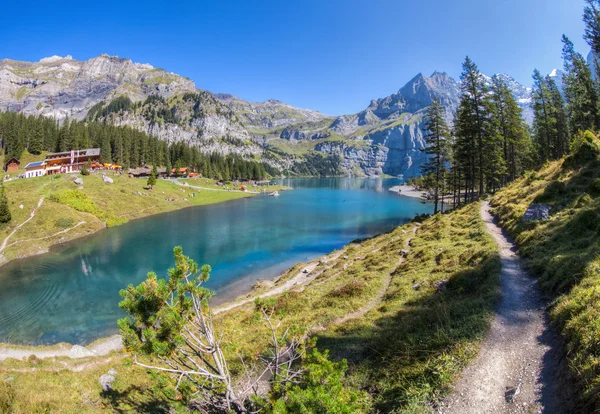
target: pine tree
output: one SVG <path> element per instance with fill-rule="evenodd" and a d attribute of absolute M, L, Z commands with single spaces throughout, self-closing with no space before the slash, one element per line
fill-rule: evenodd
<path fill-rule="evenodd" d="M 426 147 L 422 149 L 429 157 L 426 163 L 421 166 L 421 171 L 424 176 L 431 175 L 434 179 L 433 194 L 434 192 L 434 214 L 437 214 L 440 195 L 443 199 L 444 181 L 445 183 L 446 164 L 450 158 L 450 132 L 445 119 L 444 109 L 438 99 L 434 97 L 434 102 L 428 109 L 426 116 L 425 127 L 427 131 L 425 138 Z"/>
<path fill-rule="evenodd" d="M 489 92 L 482 75 L 473 61 L 467 55 L 461 76 L 462 84 L 462 95 L 455 124 L 456 130 L 456 152 L 458 164 L 465 181 L 465 202 L 468 191 L 474 197 L 476 184 L 479 188 L 479 194 L 483 196 L 486 179 L 486 171 L 491 171 L 490 165 L 495 161 L 486 155 L 486 151 L 493 143 L 494 137 L 490 121 L 490 109 Z"/>
<path fill-rule="evenodd" d="M 28 146 L 28 151 L 32 154 L 38 155 L 42 152 L 43 148 L 44 141 L 43 132 L 43 124 L 40 122 L 34 122 L 30 134 Z"/>
<path fill-rule="evenodd" d="M 564 91 L 567 102 L 567 110 L 569 114 L 571 130 L 572 134 L 594 128 L 600 125 L 598 114 L 598 95 L 592 77 L 591 70 L 583 56 L 575 51 L 573 43 L 563 34 L 563 54 L 565 74 L 563 76 Z"/>
<path fill-rule="evenodd" d="M 12 217 L 10 212 L 7 198 L 5 194 L 5 190 L 3 185 L 1 183 L 0 186 L 0 223 L 7 223 L 11 221 Z"/>
<path fill-rule="evenodd" d="M 156 181 L 158 173 L 156 165 L 154 165 L 150 175 L 147 181 L 147 186 L 151 189 L 156 185 Z"/>
<path fill-rule="evenodd" d="M 502 148 L 501 156 L 505 167 L 505 173 L 501 178 L 501 184 L 505 185 L 508 181 L 512 181 L 523 172 L 523 167 L 529 163 L 529 156 L 530 144 L 528 128 L 522 116 L 522 110 L 514 96 L 510 90 L 506 80 L 498 76 L 494 76 L 492 80 L 492 85 L 493 121 L 499 135 Z"/>

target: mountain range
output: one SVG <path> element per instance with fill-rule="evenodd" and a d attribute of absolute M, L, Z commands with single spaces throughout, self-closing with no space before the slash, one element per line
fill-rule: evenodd
<path fill-rule="evenodd" d="M 0 110 L 47 116 L 61 121 L 67 119 L 90 119 L 133 127 L 171 142 L 182 140 L 198 146 L 205 152 L 236 153 L 248 158 L 262 159 L 284 171 L 303 172 L 300 166 L 308 161 L 322 158 L 335 160 L 340 175 L 373 176 L 382 174 L 412 176 L 419 174 L 419 169 L 426 158 L 421 150 L 424 146 L 424 114 L 436 96 L 441 102 L 451 123 L 460 100 L 460 83 L 444 72 L 434 72 L 429 78 L 419 73 L 395 93 L 383 98 L 372 100 L 366 108 L 356 114 L 329 116 L 313 110 L 297 108 L 279 101 L 249 102 L 229 94 L 213 93 L 197 88 L 192 80 L 146 64 L 135 63 L 128 59 L 104 54 L 86 61 L 79 61 L 70 57 L 51 56 L 36 62 L 25 62 L 6 59 L 0 61 Z M 531 90 L 507 75 L 498 75 L 504 77 L 524 110 L 524 117 L 531 122 Z"/>

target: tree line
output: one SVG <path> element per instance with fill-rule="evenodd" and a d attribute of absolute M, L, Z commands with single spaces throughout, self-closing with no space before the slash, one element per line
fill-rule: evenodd
<path fill-rule="evenodd" d="M 0 143 L 5 155 L 5 160 L 12 158 L 20 159 L 25 149 L 33 154 L 40 154 L 44 151 L 59 152 L 89 148 L 101 148 L 101 162 L 118 164 L 126 168 L 133 168 L 148 165 L 165 166 L 169 172 L 172 168 L 188 167 L 207 177 L 227 180 L 234 179 L 259 179 L 280 174 L 276 169 L 264 163 L 252 160 L 246 160 L 237 155 L 204 154 L 199 147 L 180 142 L 170 144 L 156 137 L 126 126 L 115 126 L 97 122 L 87 121 L 66 120 L 60 123 L 52 119 L 39 116 L 29 116 L 12 112 L 0 112 Z"/>
<path fill-rule="evenodd" d="M 591 68 L 583 55 L 575 51 L 573 44 L 567 36 L 562 36 L 564 69 L 560 79 L 561 88 L 556 76 L 543 76 L 538 69 L 534 70 L 531 102 L 534 118 L 531 129 L 524 120 L 522 111 L 506 80 L 499 76 L 494 76 L 490 85 L 472 60 L 468 56 L 463 64 L 461 78 L 461 100 L 451 129 L 446 120 L 447 115 L 437 98 L 428 109 L 425 119 L 425 152 L 429 155 L 428 160 L 421 168 L 422 177 L 412 181 L 432 194 L 435 213 L 448 197 L 454 205 L 469 202 L 489 192 L 493 192 L 522 175 L 527 170 L 539 167 L 548 161 L 556 160 L 569 153 L 574 138 L 578 133 L 588 130 L 597 130 L 600 126 L 600 80 L 593 73 L 600 73 L 600 0 L 586 0 L 583 17 L 586 28 L 584 38 L 592 50 L 594 61 Z"/>

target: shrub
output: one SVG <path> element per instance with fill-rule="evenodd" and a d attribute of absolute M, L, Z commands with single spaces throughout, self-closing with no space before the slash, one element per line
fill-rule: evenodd
<path fill-rule="evenodd" d="M 88 161 L 83 167 L 80 173 L 84 176 L 89 176 L 90 174 L 89 168 L 91 167 L 91 162 Z"/>
<path fill-rule="evenodd" d="M 590 161 L 597 159 L 600 154 L 600 141 L 591 131 L 586 131 L 584 132 L 580 132 L 574 137 L 570 147 L 571 155 L 566 159 L 565 164 L 571 168 L 580 166 Z"/>
<path fill-rule="evenodd" d="M 75 190 L 67 190 L 58 193 L 54 193 L 49 197 L 51 201 L 67 205 L 79 211 L 93 214 L 98 217 L 103 217 L 103 213 L 93 201 L 83 192 Z"/>
<path fill-rule="evenodd" d="M 360 280 L 352 280 L 342 285 L 337 287 L 330 292 L 329 296 L 336 298 L 346 298 L 358 296 L 363 293 L 366 286 L 364 282 Z"/>
<path fill-rule="evenodd" d="M 600 196 L 600 178 L 595 178 L 590 184 L 588 188 L 588 193 L 595 197 Z"/>
<path fill-rule="evenodd" d="M 344 387 L 343 382 L 348 366 L 347 361 L 333 362 L 328 359 L 328 351 L 321 353 L 314 348 L 303 363 L 304 372 L 298 384 L 288 382 L 285 387 L 276 386 L 274 392 L 275 405 L 267 411 L 280 414 L 291 413 L 313 413 L 318 414 L 335 413 L 342 414 L 358 413 L 366 411 L 367 394 L 363 391 L 354 391 Z"/>
<path fill-rule="evenodd" d="M 62 217 L 58 219 L 57 219 L 55 223 L 55 224 L 57 227 L 66 228 L 73 226 L 74 222 L 75 221 L 71 218 L 68 218 Z"/>

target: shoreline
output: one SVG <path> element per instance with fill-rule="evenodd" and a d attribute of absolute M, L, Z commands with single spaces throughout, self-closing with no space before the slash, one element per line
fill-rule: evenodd
<path fill-rule="evenodd" d="M 261 194 L 260 192 L 248 191 L 245 192 L 237 190 L 230 191 L 215 188 L 201 187 L 196 187 L 182 183 L 178 183 L 173 180 L 164 180 L 170 182 L 177 188 L 181 188 L 196 189 L 200 191 L 210 191 L 228 193 L 232 193 L 236 196 L 229 199 L 203 204 L 192 204 L 174 205 L 175 208 L 165 211 L 159 211 L 145 215 L 142 211 L 133 211 L 122 214 L 123 217 L 127 217 L 127 221 L 118 224 L 114 226 L 107 226 L 107 223 L 93 216 L 91 220 L 81 222 L 61 232 L 51 236 L 63 236 L 46 246 L 42 247 L 40 246 L 38 250 L 20 253 L 15 257 L 7 259 L 5 253 L 0 250 L 0 269 L 10 263 L 45 254 L 51 253 L 53 248 L 87 237 L 91 236 L 110 227 L 119 227 L 135 220 L 143 219 L 190 208 L 223 203 L 244 198 L 250 198 Z M 70 231 L 80 227 L 81 223 L 89 225 L 84 227 L 84 232 L 69 234 Z M 291 190 L 291 188 L 287 187 L 278 190 Z M 17 240 L 16 242 L 26 242 L 23 240 Z M 35 208 L 33 214 L 38 211 Z M 15 243 L 14 239 L 9 241 Z M 132 214 L 134 217 L 129 218 Z M 18 225 L 23 225 L 23 222 Z"/>
<path fill-rule="evenodd" d="M 239 289 L 236 295 L 212 307 L 213 316 L 247 304 L 253 302 L 256 297 L 268 297 L 280 294 L 302 284 L 314 276 L 314 272 L 322 263 L 326 263 L 332 258 L 339 257 L 354 242 L 350 242 L 341 248 L 320 256 L 308 262 L 298 262 L 272 279 L 259 279 L 251 285 L 246 284 L 246 290 Z M 107 337 L 98 338 L 89 344 L 85 345 L 72 344 L 63 342 L 51 345 L 21 345 L 8 342 L 0 342 L 0 362 L 11 358 L 21 360 L 34 356 L 39 359 L 64 357 L 74 359 L 105 356 L 112 352 L 124 350 L 120 334 L 114 334 Z M 264 286 L 268 288 L 263 291 Z"/>
<path fill-rule="evenodd" d="M 407 197 L 416 198 L 427 201 L 427 199 L 423 196 L 424 192 L 416 189 L 412 186 L 408 185 L 399 185 L 388 188 L 390 192 L 398 193 L 398 195 Z"/>

